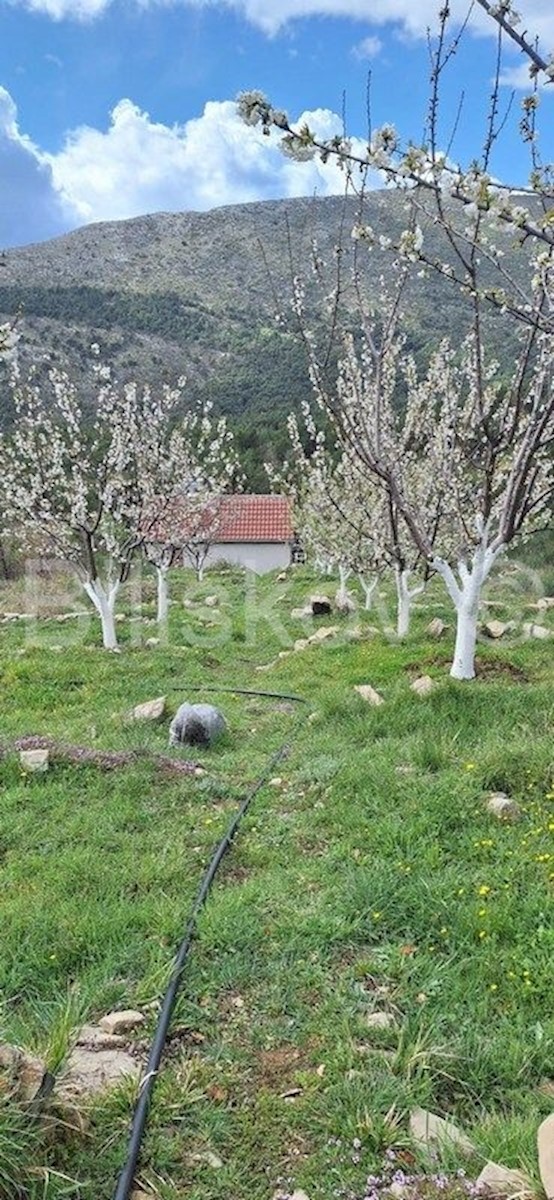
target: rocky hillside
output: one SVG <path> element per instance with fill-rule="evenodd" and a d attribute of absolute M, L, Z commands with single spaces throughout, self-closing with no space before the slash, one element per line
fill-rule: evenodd
<path fill-rule="evenodd" d="M 259 465 L 269 450 L 277 457 L 285 442 L 282 417 L 310 393 L 303 352 L 292 331 L 276 324 L 276 310 L 288 308 L 293 272 L 306 267 L 314 237 L 322 257 L 332 266 L 342 227 L 343 258 L 347 267 L 353 252 L 350 230 L 356 215 L 356 202 L 333 197 L 258 203 L 222 208 L 205 213 L 161 214 L 90 226 L 48 242 L 5 252 L 0 259 L 0 315 L 18 314 L 33 358 L 51 352 L 82 375 L 91 342 L 98 342 L 120 376 L 154 380 L 187 375 L 190 393 L 208 395 L 234 420 L 253 486 L 265 486 Z M 465 304 L 456 290 L 433 276 L 414 288 L 406 308 L 406 330 L 410 345 L 421 358 L 438 336 L 462 337 L 466 324 Z M 406 223 L 402 196 L 385 190 L 368 196 L 366 218 L 375 229 L 393 233 Z M 490 317 L 490 343 L 506 356 L 506 331 L 497 317 Z M 388 268 L 386 254 L 371 265 L 376 274 Z M 1 419 L 9 422 L 9 407 L 4 396 Z M 370 294 L 376 283 L 368 274 L 366 284 Z"/>

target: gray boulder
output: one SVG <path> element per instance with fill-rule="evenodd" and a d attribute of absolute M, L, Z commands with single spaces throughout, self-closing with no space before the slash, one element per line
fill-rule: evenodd
<path fill-rule="evenodd" d="M 209 746 L 226 730 L 226 723 L 224 717 L 217 708 L 209 704 L 197 704 L 183 703 L 179 708 L 170 726 L 169 739 L 169 746 L 176 746 L 182 744 Z"/>

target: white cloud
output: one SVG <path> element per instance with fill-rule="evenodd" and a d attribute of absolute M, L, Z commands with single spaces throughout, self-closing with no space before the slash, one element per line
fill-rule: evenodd
<path fill-rule="evenodd" d="M 54 236 L 77 224 L 77 215 L 54 182 L 52 170 L 45 157 L 29 138 L 20 132 L 17 121 L 17 109 L 9 93 L 0 86 L 0 177 L 2 181 L 0 192 L 0 246 L 4 247 Z"/>
<path fill-rule="evenodd" d="M 260 130 L 245 127 L 237 115 L 234 101 L 208 101 L 201 116 L 182 125 L 170 126 L 155 122 L 128 99 L 123 99 L 113 110 L 109 127 L 105 132 L 85 126 L 70 132 L 60 154 L 48 156 L 55 183 L 69 199 L 83 222 L 123 218 L 147 212 L 211 208 L 219 205 L 298 195 L 341 193 L 344 189 L 344 176 L 333 162 L 324 165 L 318 160 L 302 165 L 284 157 L 273 139 L 265 138 Z M 340 117 L 328 110 L 321 109 L 300 115 L 299 122 L 306 120 L 324 138 L 341 131 Z"/>
<path fill-rule="evenodd" d="M 350 18 L 376 25 L 398 23 L 405 31 L 418 36 L 424 35 L 428 25 L 434 26 L 437 15 L 438 0 L 372 0 L 371 5 L 365 0 L 136 0 L 136 3 L 183 3 L 193 7 L 213 6 L 217 4 L 233 9 L 267 33 L 274 34 L 288 22 L 304 17 L 321 16 Z M 106 10 L 114 0 L 9 0 L 13 4 L 17 4 L 30 10 L 45 12 L 54 18 L 92 19 Z M 519 0 L 517 6 L 522 16 L 522 27 L 541 38 L 546 49 L 554 46 L 554 15 L 552 0 Z M 471 17 L 472 26 L 481 30 L 492 29 L 491 22 L 477 5 Z M 462 19 L 467 13 L 467 0 L 451 0 L 452 17 Z"/>
<path fill-rule="evenodd" d="M 372 60 L 378 56 L 382 48 L 383 44 L 380 38 L 374 35 L 370 35 L 363 39 L 352 48 L 352 52 L 355 57 L 361 60 Z"/>

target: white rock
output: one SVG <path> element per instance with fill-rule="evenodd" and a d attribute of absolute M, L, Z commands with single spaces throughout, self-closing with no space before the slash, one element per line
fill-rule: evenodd
<path fill-rule="evenodd" d="M 454 1148 L 464 1155 L 470 1157 L 476 1153 L 476 1148 L 467 1136 L 452 1122 L 422 1108 L 417 1108 L 410 1113 L 409 1130 L 412 1141 L 422 1149 L 428 1152 L 442 1148 Z"/>
<path fill-rule="evenodd" d="M 307 648 L 310 643 L 310 639 L 304 638 L 302 639 L 297 639 L 294 644 L 294 652 L 300 652 Z"/>
<path fill-rule="evenodd" d="M 276 580 L 279 582 L 283 582 L 287 580 L 287 571 L 283 571 L 277 575 Z"/>
<path fill-rule="evenodd" d="M 204 600 L 204 605 L 211 608 L 218 607 L 219 603 L 219 599 L 217 595 L 213 595 L 207 596 Z"/>
<path fill-rule="evenodd" d="M 428 624 L 426 631 L 429 635 L 437 639 L 441 637 L 448 628 L 447 624 L 443 622 L 441 618 L 437 617 Z"/>
<path fill-rule="evenodd" d="M 291 611 L 291 618 L 300 620 L 308 616 L 313 616 L 311 606 L 307 606 L 309 607 L 296 608 Z"/>
<path fill-rule="evenodd" d="M 43 773 L 47 771 L 49 767 L 49 753 L 48 749 L 31 749 L 29 750 L 21 750 L 19 754 L 20 764 L 25 771 L 32 773 Z"/>
<path fill-rule="evenodd" d="M 209 1150 L 208 1151 L 191 1155 L 192 1161 L 200 1163 L 205 1163 L 214 1169 L 220 1169 L 224 1166 L 223 1162 L 219 1156 Z"/>
<path fill-rule="evenodd" d="M 145 648 L 154 648 L 160 644 L 160 639 L 156 637 L 150 637 L 145 642 Z"/>
<path fill-rule="evenodd" d="M 523 630 L 526 637 L 541 640 L 548 639 L 551 635 L 550 630 L 541 625 L 533 623 L 525 623 L 523 626 Z"/>
<path fill-rule="evenodd" d="M 126 1037 L 106 1032 L 96 1025 L 85 1025 L 79 1030 L 76 1041 L 76 1046 L 83 1047 L 93 1050 L 100 1050 L 118 1048 L 126 1045 L 128 1040 Z"/>
<path fill-rule="evenodd" d="M 393 1028 L 396 1024 L 395 1018 L 391 1013 L 385 1012 L 375 1012 L 367 1015 L 366 1020 L 366 1024 L 368 1028 L 372 1029 L 387 1030 Z"/>
<path fill-rule="evenodd" d="M 485 624 L 484 631 L 491 639 L 500 639 L 506 632 L 508 628 L 507 624 L 497 620 L 491 620 Z"/>
<path fill-rule="evenodd" d="M 481 1172 L 476 1181 L 477 1186 L 486 1188 L 498 1196 L 513 1198 L 520 1197 L 524 1198 L 533 1196 L 534 1190 L 530 1181 L 524 1173 L 490 1161 L 486 1165 Z"/>
<path fill-rule="evenodd" d="M 428 674 L 415 679 L 410 686 L 412 691 L 418 695 L 425 697 L 435 690 L 438 685 Z"/>
<path fill-rule="evenodd" d="M 282 787 L 283 783 L 283 779 L 280 777 L 275 777 L 271 779 L 270 778 L 268 786 L 278 788 Z"/>
<path fill-rule="evenodd" d="M 537 1139 L 540 1176 L 547 1200 L 554 1200 L 554 1114 L 550 1114 L 541 1124 L 538 1131 Z"/>
<path fill-rule="evenodd" d="M 336 636 L 340 630 L 335 626 L 326 627 L 322 626 L 307 640 L 311 643 L 318 643 L 327 640 Z"/>
<path fill-rule="evenodd" d="M 112 1012 L 102 1017 L 99 1023 L 100 1029 L 106 1033 L 111 1034 L 115 1034 L 126 1033 L 143 1025 L 146 1019 L 143 1013 L 133 1010 L 123 1010 Z"/>
<path fill-rule="evenodd" d="M 159 721 L 164 717 L 166 708 L 166 697 L 162 696 L 138 705 L 131 710 L 130 719 L 144 721 Z"/>
<path fill-rule="evenodd" d="M 487 811 L 492 815 L 505 822 L 516 822 L 521 816 L 521 811 L 517 803 L 504 793 L 491 793 L 487 800 L 486 805 Z"/>
<path fill-rule="evenodd" d="M 354 691 L 358 693 L 363 700 L 373 706 L 379 706 L 384 704 L 384 699 L 371 685 L 368 684 L 364 685 L 354 685 Z"/>

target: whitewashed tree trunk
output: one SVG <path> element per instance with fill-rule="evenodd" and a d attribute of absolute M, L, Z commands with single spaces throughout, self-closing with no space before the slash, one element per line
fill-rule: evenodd
<path fill-rule="evenodd" d="M 473 556 L 469 567 L 464 561 L 458 563 L 459 584 L 450 565 L 445 561 L 438 558 L 434 560 L 433 565 L 442 578 L 456 609 L 457 617 L 456 643 L 450 674 L 453 678 L 461 680 L 472 680 L 475 676 L 475 657 L 478 617 L 482 588 L 496 559 L 505 550 L 502 545 L 493 550 L 488 546 L 485 532 Z"/>
<path fill-rule="evenodd" d="M 352 573 L 352 569 L 339 564 L 339 576 L 340 582 L 337 597 L 337 602 L 339 603 L 348 599 L 347 587 L 347 583 Z"/>
<path fill-rule="evenodd" d="M 424 591 L 425 584 L 421 583 L 412 588 L 409 587 L 410 569 L 395 567 L 395 578 L 397 594 L 397 634 L 399 638 L 406 636 L 409 632 L 413 599 Z"/>
<path fill-rule="evenodd" d="M 204 576 L 204 566 L 205 566 L 204 562 L 200 562 L 197 567 L 197 578 L 199 583 L 203 582 Z"/>
<path fill-rule="evenodd" d="M 360 572 L 357 576 L 365 596 L 365 611 L 370 611 L 372 607 L 374 594 L 378 585 L 379 579 L 377 575 L 369 584 Z"/>
<path fill-rule="evenodd" d="M 84 582 L 84 589 L 91 600 L 100 617 L 104 648 L 114 651 L 119 649 L 117 639 L 114 617 L 115 602 L 119 589 L 119 581 L 113 583 L 107 591 L 97 576 L 95 579 L 89 579 Z"/>
<path fill-rule="evenodd" d="M 163 624 L 167 623 L 169 602 L 168 581 L 167 577 L 168 569 L 166 566 L 156 566 L 157 580 L 157 620 L 159 624 Z"/>

